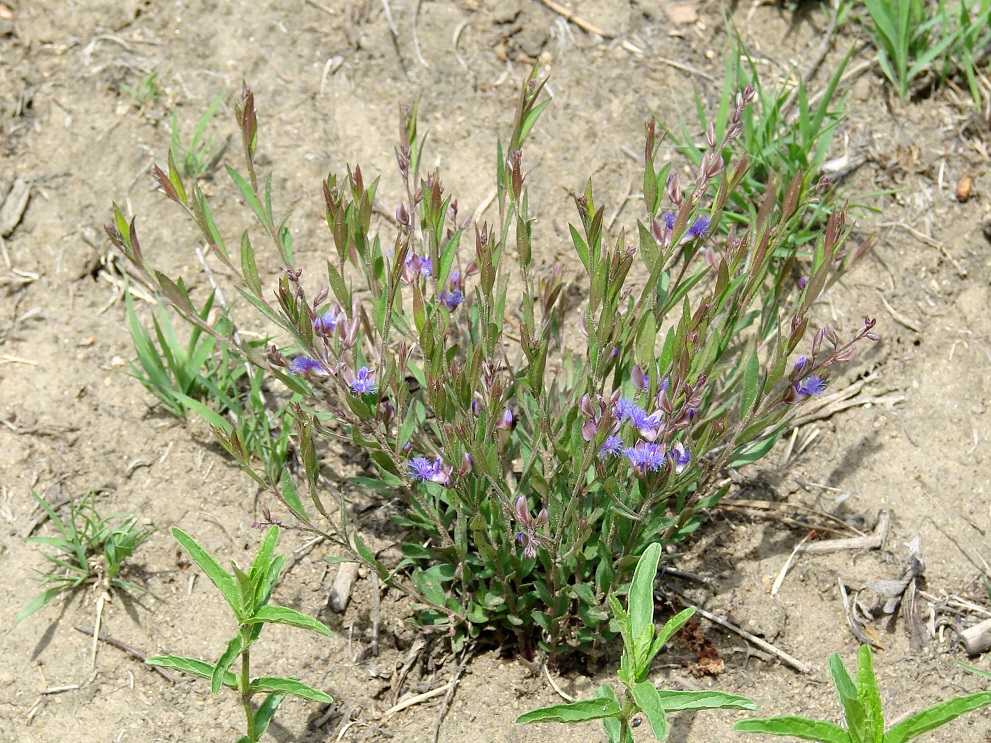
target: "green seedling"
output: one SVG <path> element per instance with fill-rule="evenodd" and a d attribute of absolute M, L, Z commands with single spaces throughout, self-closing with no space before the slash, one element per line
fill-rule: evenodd
<path fill-rule="evenodd" d="M 172 534 L 220 592 L 237 621 L 238 630 L 216 662 L 210 663 L 195 658 L 172 655 L 155 656 L 147 659 L 147 664 L 175 670 L 210 680 L 212 693 L 217 694 L 223 686 L 239 693 L 246 720 L 246 734 L 238 739 L 238 743 L 255 743 L 266 730 L 285 696 L 291 694 L 304 699 L 329 704 L 334 700 L 325 693 L 290 678 L 268 677 L 250 677 L 250 648 L 257 640 L 265 624 L 283 624 L 331 636 L 331 630 L 318 620 L 291 608 L 269 604 L 272 591 L 279 580 L 286 560 L 285 556 L 273 554 L 280 534 L 278 527 L 272 526 L 268 530 L 247 574 L 232 562 L 232 572 L 225 571 L 215 559 L 180 529 L 173 527 Z M 255 707 L 252 699 L 259 694 L 265 694 L 263 701 Z"/>
<path fill-rule="evenodd" d="M 58 532 L 56 537 L 30 537 L 27 541 L 52 548 L 54 552 L 44 552 L 44 557 L 55 566 L 53 572 L 41 574 L 42 591 L 18 614 L 15 621 L 19 622 L 39 611 L 60 595 L 71 595 L 86 587 L 91 587 L 96 596 L 96 621 L 94 631 L 93 654 L 94 660 L 104 604 L 113 597 L 114 591 L 141 592 L 141 587 L 122 579 L 121 574 L 125 563 L 139 546 L 150 537 L 155 529 L 142 529 L 137 526 L 137 517 L 132 514 L 121 513 L 106 517 L 100 515 L 95 506 L 95 494 L 92 490 L 69 504 L 69 516 L 64 521 L 45 500 L 32 491 L 32 495 Z"/>
<path fill-rule="evenodd" d="M 288 459 L 292 419 L 285 405 L 273 411 L 264 392 L 265 375 L 262 369 L 250 369 L 242 359 L 199 326 L 193 327 L 185 345 L 180 341 L 167 307 L 159 301 L 152 318 L 152 332 L 142 323 L 135 310 L 131 293 L 128 289 L 125 293 L 125 304 L 130 332 L 137 356 L 137 363 L 131 365 L 131 374 L 158 399 L 164 409 L 177 417 L 185 419 L 189 411 L 195 412 L 212 425 L 229 433 L 236 429 L 248 458 L 261 461 L 266 475 L 277 480 Z M 232 334 L 233 325 L 225 313 L 210 326 L 218 335 L 225 336 Z M 215 297 L 211 294 L 196 315 L 205 324 L 209 324 Z M 265 339 L 248 344 L 254 347 L 264 345 Z"/>
<path fill-rule="evenodd" d="M 755 62 L 746 46 L 738 38 L 734 50 L 726 56 L 723 91 L 716 111 L 710 120 L 716 139 L 722 141 L 730 124 L 737 91 L 751 84 L 756 92 L 756 109 L 744 112 L 742 136 L 735 143 L 735 152 L 725 154 L 746 155 L 752 166 L 730 198 L 720 229 L 724 232 L 746 228 L 753 220 L 772 176 L 780 199 L 791 180 L 800 172 L 809 186 L 819 179 L 823 163 L 838 125 L 846 118 L 844 93 L 840 92 L 840 81 L 849 59 L 849 53 L 837 66 L 817 103 L 812 103 L 804 79 L 799 77 L 797 87 L 786 81 L 770 86 L 762 83 Z M 799 222 L 792 227 L 779 252 L 779 258 L 805 247 L 805 254 L 822 232 L 831 212 L 838 206 L 837 192 L 830 189 L 824 191 Z M 677 133 L 658 121 L 675 147 L 688 158 L 695 167 L 700 166 L 707 147 L 697 143 L 685 122 Z M 704 100 L 696 95 L 697 118 L 704 124 L 707 119 Z M 855 210 L 864 208 L 861 203 L 850 207 Z"/>
<path fill-rule="evenodd" d="M 200 179 L 212 173 L 217 168 L 227 149 L 229 138 L 220 146 L 216 146 L 212 137 L 207 136 L 206 130 L 220 106 L 226 99 L 226 94 L 222 93 L 217 96 L 199 119 L 191 139 L 187 144 L 182 138 L 177 114 L 173 112 L 170 118 L 171 138 L 170 154 L 177 164 L 183 176 L 194 179 Z"/>
<path fill-rule="evenodd" d="M 618 625 L 624 644 L 618 676 L 625 686 L 622 701 L 611 686 L 603 685 L 597 691 L 594 699 L 551 706 L 526 713 L 516 719 L 519 724 L 542 722 L 577 723 L 601 719 L 610 743 L 633 743 L 631 721 L 641 714 L 647 719 L 656 741 L 664 741 L 668 731 L 667 713 L 681 710 L 726 709 L 757 710 L 757 705 L 751 700 L 740 696 L 709 690 L 695 691 L 658 690 L 648 677 L 653 660 L 666 643 L 693 615 L 695 609 L 687 609 L 672 617 L 658 633 L 653 622 L 654 609 L 653 586 L 660 555 L 660 546 L 652 543 L 638 560 L 628 597 L 628 611 L 624 610 L 615 595 L 609 597 L 614 619 Z"/>
<path fill-rule="evenodd" d="M 132 97 L 138 108 L 143 108 L 147 105 L 155 103 L 159 100 L 161 94 L 158 84 L 158 73 L 150 72 L 143 76 L 137 84 L 133 87 L 126 84 L 121 84 L 121 89 Z"/>
<path fill-rule="evenodd" d="M 885 731 L 881 703 L 874 670 L 872 652 L 868 645 L 860 647 L 856 682 L 850 675 L 838 654 L 832 655 L 829 660 L 830 673 L 845 715 L 846 729 L 831 722 L 794 716 L 742 720 L 735 725 L 735 731 L 792 736 L 800 739 L 828 743 L 903 743 L 944 725 L 965 713 L 991 704 L 991 690 L 950 699 L 913 715 Z"/>
<path fill-rule="evenodd" d="M 62 593 L 74 591 L 85 586 L 92 586 L 103 594 L 112 590 L 141 591 L 140 587 L 124 580 L 120 576 L 124 564 L 137 548 L 149 538 L 154 530 L 138 528 L 136 515 L 123 513 L 105 517 L 99 514 L 94 505 L 95 494 L 91 490 L 69 505 L 69 517 L 63 521 L 42 497 L 33 491 L 32 495 L 60 534 L 55 537 L 28 537 L 29 542 L 53 548 L 54 552 L 42 554 L 56 567 L 54 572 L 42 574 L 41 585 L 47 588 L 30 602 L 16 617 L 19 622 L 37 612 Z"/>
<path fill-rule="evenodd" d="M 218 354 L 216 339 L 195 326 L 191 331 L 188 340 L 184 345 L 179 339 L 165 305 L 160 301 L 152 317 L 153 334 L 143 325 L 136 312 L 130 291 L 125 291 L 125 304 L 130 332 L 137 356 L 138 365 L 132 364 L 132 375 L 158 399 L 164 409 L 179 418 L 185 418 L 192 401 L 207 399 L 212 387 L 220 395 L 226 395 L 232 387 L 233 377 L 231 370 L 222 368 L 215 360 Z M 214 301 L 212 292 L 197 315 L 207 323 Z"/>
<path fill-rule="evenodd" d="M 982 104 L 976 65 L 991 42 L 991 0 L 968 0 L 952 5 L 940 0 L 934 4 L 925 0 L 865 0 L 864 5 L 871 22 L 867 28 L 877 52 L 879 66 L 902 100 L 908 100 L 912 92 L 912 82 L 926 74 L 933 74 L 937 83 L 958 73 L 964 74 L 976 105 Z"/>

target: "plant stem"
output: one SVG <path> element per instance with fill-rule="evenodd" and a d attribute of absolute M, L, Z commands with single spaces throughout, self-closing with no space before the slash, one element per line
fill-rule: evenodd
<path fill-rule="evenodd" d="M 255 743 L 259 740 L 256 725 L 254 712 L 251 702 L 251 694 L 249 689 L 250 681 L 250 649 L 246 646 L 241 655 L 241 671 L 238 685 L 240 690 L 242 703 L 246 718 L 246 736 L 251 743 Z"/>

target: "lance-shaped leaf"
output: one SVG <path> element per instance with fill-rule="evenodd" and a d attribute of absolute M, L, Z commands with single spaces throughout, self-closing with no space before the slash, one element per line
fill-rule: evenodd
<path fill-rule="evenodd" d="M 150 665 L 175 670 L 209 680 L 213 676 L 214 666 L 204 661 L 194 658 L 170 655 L 148 657 L 144 662 Z M 234 674 L 228 671 L 224 674 L 222 679 L 223 685 L 236 690 L 237 686 L 237 680 Z"/>
<path fill-rule="evenodd" d="M 633 686 L 630 690 L 637 705 L 647 718 L 656 739 L 661 742 L 666 738 L 668 727 L 665 711 L 656 688 L 650 681 L 641 681 Z"/>
<path fill-rule="evenodd" d="M 244 648 L 241 634 L 239 631 L 228 643 L 224 651 L 214 666 L 211 675 L 211 693 L 217 694 L 230 667 L 238 657 Z"/>
<path fill-rule="evenodd" d="M 215 585 L 235 614 L 240 619 L 242 609 L 240 605 L 238 587 L 233 577 L 223 569 L 215 559 L 195 542 L 192 538 L 177 527 L 172 527 L 171 532 L 174 537 L 203 571 L 211 582 Z"/>
<path fill-rule="evenodd" d="M 334 699 L 325 693 L 293 679 L 289 679 L 277 677 L 261 677 L 251 681 L 249 688 L 251 692 L 274 692 L 291 694 L 308 700 L 330 704 Z"/>
<path fill-rule="evenodd" d="M 664 710 L 669 712 L 674 711 L 724 708 L 729 709 L 755 710 L 759 707 L 753 700 L 740 696 L 723 692 L 706 690 L 698 691 L 664 690 L 658 690 L 658 699 Z"/>
<path fill-rule="evenodd" d="M 291 608 L 271 605 L 266 605 L 258 608 L 254 615 L 246 620 L 244 624 L 271 623 L 284 624 L 314 631 L 327 636 L 332 636 L 332 632 L 326 625 L 316 619 Z"/>
<path fill-rule="evenodd" d="M 913 715 L 890 729 L 883 737 L 883 743 L 903 743 L 949 722 L 965 713 L 991 704 L 991 691 L 985 691 L 948 700 Z"/>
<path fill-rule="evenodd" d="M 597 698 L 590 700 L 582 700 L 566 704 L 554 705 L 529 712 L 519 716 L 515 722 L 519 724 L 527 724 L 537 722 L 553 722 L 574 723 L 611 717 L 620 713 L 620 706 L 616 700 L 607 698 Z"/>
<path fill-rule="evenodd" d="M 822 743 L 851 743 L 851 739 L 846 730 L 830 722 L 812 720 L 800 717 L 783 716 L 771 718 L 742 720 L 735 724 L 734 730 L 742 732 L 762 733 L 772 735 L 784 735 Z"/>

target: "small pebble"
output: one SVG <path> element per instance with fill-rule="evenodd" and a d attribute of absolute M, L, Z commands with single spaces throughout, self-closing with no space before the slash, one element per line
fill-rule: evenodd
<path fill-rule="evenodd" d="M 969 176 L 962 176 L 957 184 L 956 191 L 956 197 L 959 202 L 963 203 L 969 200 L 973 186 L 973 179 Z"/>

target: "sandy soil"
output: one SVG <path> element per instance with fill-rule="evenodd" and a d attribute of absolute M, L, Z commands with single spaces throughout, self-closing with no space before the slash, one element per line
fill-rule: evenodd
<path fill-rule="evenodd" d="M 358 161 L 367 174 L 382 173 L 381 202 L 390 210 L 399 197 L 393 157 L 397 104 L 420 98 L 421 126 L 431 132 L 425 163 L 441 166 L 448 188 L 473 210 L 494 183 L 494 140 L 507 129 L 527 58 L 541 57 L 554 97 L 526 155 L 538 218 L 535 262 L 570 264 L 568 192 L 592 175 L 603 203 L 619 204 L 638 168 L 623 148 L 640 149 L 642 123 L 653 110 L 673 122 L 692 111 L 693 90 L 715 99 L 726 37 L 719 3 L 701 3 L 698 23 L 675 25 L 661 2 L 585 0 L 570 6 L 612 38 L 591 37 L 533 0 L 392 1 L 396 41 L 379 2 L 188 2 L 3 0 L 17 20 L 0 22 L 0 193 L 20 177 L 34 181 L 29 208 L 4 244 L 0 278 L 0 628 L 0 731 L 6 741 L 231 741 L 243 722 L 234 700 L 186 678 L 172 684 L 116 648 L 104 644 L 91 668 L 88 637 L 72 627 L 94 625 L 92 596 L 50 608 L 14 627 L 14 617 L 36 592 L 35 574 L 45 561 L 23 538 L 36 516 L 30 488 L 51 500 L 101 487 L 100 509 L 136 512 L 160 529 L 135 559 L 148 593 L 113 599 L 104 616 L 105 632 L 147 654 L 217 655 L 232 628 L 218 597 L 167 535 L 177 523 L 223 560 L 245 560 L 258 543 L 256 490 L 199 426 L 168 419 L 119 362 L 133 357 L 119 291 L 99 262 L 110 250 L 101 229 L 114 199 L 138 216 L 145 248 L 158 265 L 200 287 L 204 282 L 192 251 L 196 237 L 153 189 L 146 167 L 168 151 L 168 112 L 175 111 L 187 133 L 214 96 L 249 81 L 260 107 L 262 157 L 274 166 L 279 208 L 294 208 L 301 254 L 316 262 L 330 245 L 321 225 L 321 178 Z M 888 97 L 878 75 L 869 70 L 855 79 L 833 157 L 867 158 L 848 182 L 852 192 L 885 191 L 857 231 L 879 233 L 877 251 L 831 291 L 819 314 L 848 335 L 866 314 L 879 317 L 882 341 L 847 369 L 844 382 L 867 378 L 853 406 L 803 427 L 798 438 L 817 436 L 800 455 L 778 448 L 761 467 L 742 472 L 735 499 L 775 501 L 793 519 L 806 506 L 870 531 L 883 509 L 893 521 L 884 549 L 798 557 L 776 596 L 769 589 L 794 548 L 810 531 L 740 508 L 718 509 L 676 566 L 712 580 L 703 586 L 666 577 L 662 582 L 810 665 L 803 675 L 748 650 L 745 641 L 704 621 L 698 627 L 726 663 L 717 679 L 689 677 L 690 650 L 675 641 L 656 673 L 671 687 L 706 686 L 751 695 L 766 713 L 838 716 L 825 662 L 836 651 L 852 662 L 856 648 L 837 585 L 901 577 L 911 539 L 919 536 L 926 566 L 922 616 L 942 624 L 930 650 L 914 651 L 905 622 L 871 624 L 883 699 L 892 719 L 980 683 L 957 668 L 954 626 L 974 623 L 979 613 L 953 613 L 944 598 L 960 595 L 988 608 L 979 577 L 989 574 L 991 465 L 988 460 L 991 335 L 989 251 L 980 223 L 991 211 L 987 124 L 952 90 L 906 106 Z M 278 741 L 432 740 L 441 696 L 382 719 L 397 698 L 446 684 L 459 664 L 436 642 L 401 689 L 389 683 L 415 637 L 401 599 L 382 598 L 378 656 L 370 655 L 372 583 L 360 579 L 349 610 L 338 616 L 325 607 L 332 576 L 319 547 L 297 553 L 276 600 L 320 616 L 338 632 L 328 640 L 271 628 L 256 655 L 259 672 L 297 676 L 335 696 L 333 708 L 287 700 L 271 732 Z M 440 741 L 603 741 L 599 727 L 515 727 L 515 715 L 558 698 L 542 674 L 492 650 L 471 658 L 440 728 Z M 813 4 L 790 10 L 746 3 L 732 16 L 771 77 L 814 57 L 827 22 Z M 670 741 L 744 740 L 729 731 L 738 713 L 676 716 Z M 983 742 L 991 730 L 991 712 L 971 714 L 926 740 Z M 212 184 L 223 231 L 239 232 L 235 195 L 220 176 Z M 140 111 L 123 88 L 157 70 L 164 96 Z M 573 670 L 556 680 L 570 694 L 587 694 L 615 668 L 612 660 L 590 678 Z M 855 38 L 843 34 L 812 87 L 818 88 Z M 973 176 L 975 196 L 964 204 L 952 197 L 963 175 Z M 220 139 L 234 132 L 227 107 L 213 128 Z M 282 547 L 295 551 L 304 539 L 288 533 Z"/>

